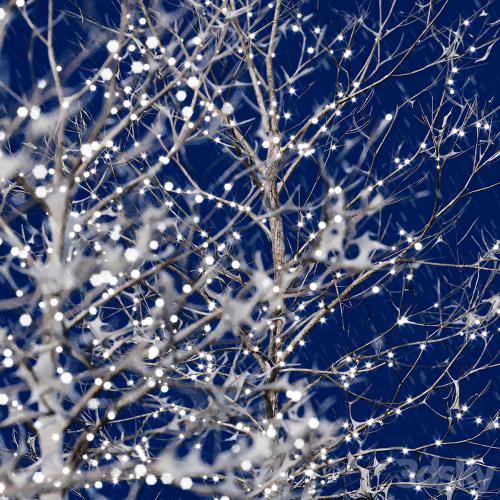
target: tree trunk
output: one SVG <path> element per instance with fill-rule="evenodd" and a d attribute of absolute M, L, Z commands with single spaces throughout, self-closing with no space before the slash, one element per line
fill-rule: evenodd
<path fill-rule="evenodd" d="M 269 203 L 272 213 L 270 217 L 270 221 L 272 252 L 273 261 L 274 279 L 275 283 L 279 286 L 281 292 L 282 282 L 282 269 L 285 259 L 285 255 L 284 236 L 282 218 L 280 211 L 279 193 L 277 186 L 277 178 L 274 174 L 270 183 L 269 198 Z M 281 335 L 283 326 L 283 322 L 280 318 L 283 309 L 277 308 L 274 312 L 273 328 L 271 328 L 268 355 L 274 366 L 278 364 L 277 353 L 278 350 L 276 341 Z M 266 397 L 266 414 L 267 418 L 275 418 L 278 406 L 277 393 L 273 391 L 268 391 Z M 278 377 L 278 369 L 273 369 L 267 383 L 273 383 Z M 280 299 L 280 305 L 283 305 Z"/>

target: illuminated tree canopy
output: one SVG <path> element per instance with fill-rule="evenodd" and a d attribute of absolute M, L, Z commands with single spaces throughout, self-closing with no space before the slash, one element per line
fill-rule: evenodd
<path fill-rule="evenodd" d="M 500 299 L 498 284 L 498 148 L 495 64 L 498 23 L 493 2 L 378 0 L 367 2 L 316 0 L 6 0 L 0 6 L 0 426 L 0 495 L 10 498 L 215 498 L 219 500 L 250 498 L 493 498 L 498 490 L 498 342 Z"/>

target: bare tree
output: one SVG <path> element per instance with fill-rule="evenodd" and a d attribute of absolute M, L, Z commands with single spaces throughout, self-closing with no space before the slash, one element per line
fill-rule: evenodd
<path fill-rule="evenodd" d="M 380 0 L 342 12 L 333 2 L 226 0 L 73 2 L 9 0 L 0 10 L 0 35 L 3 59 L 17 58 L 18 75 L 2 74 L 0 251 L 3 368 L 0 401 L 2 436 L 0 493 L 10 498 L 60 499 L 70 493 L 111 495 L 110 485 L 122 484 L 130 498 L 145 498 L 147 489 L 165 485 L 221 498 L 390 498 L 417 489 L 432 497 L 492 493 L 498 419 L 491 380 L 499 359 L 494 340 L 500 306 L 496 283 L 500 248 L 486 220 L 470 221 L 474 199 L 482 200 L 498 186 L 496 110 L 489 95 L 482 98 L 473 71 L 489 63 L 499 30 L 488 3 L 457 13 L 457 2 Z"/>

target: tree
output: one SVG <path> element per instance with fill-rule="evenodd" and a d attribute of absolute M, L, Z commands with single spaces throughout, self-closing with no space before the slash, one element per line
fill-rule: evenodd
<path fill-rule="evenodd" d="M 492 493 L 498 415 L 492 404 L 491 376 L 499 361 L 493 333 L 497 330 L 500 296 L 495 290 L 499 249 L 491 219 L 474 219 L 497 195 L 495 105 L 473 75 L 492 68 L 490 59 L 499 31 L 489 4 L 464 6 L 464 13 L 447 0 L 412 2 L 381 0 L 357 7 L 329 2 L 239 0 L 82 2 L 9 0 L 0 10 L 0 37 L 3 57 L 12 66 L 2 73 L 1 170 L 2 387 L 0 397 L 2 417 L 1 493 L 10 497 L 54 499 L 73 494 L 142 497 L 156 491 L 179 496 L 182 490 L 222 498 L 386 498 L 424 490 L 429 496 Z"/>

